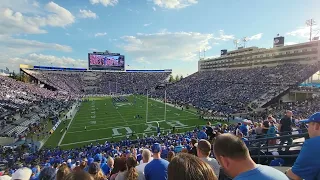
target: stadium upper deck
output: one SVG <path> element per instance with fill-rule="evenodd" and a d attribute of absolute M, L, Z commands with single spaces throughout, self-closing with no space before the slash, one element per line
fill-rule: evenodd
<path fill-rule="evenodd" d="M 227 52 L 223 50 L 221 52 L 221 57 L 209 59 L 200 59 L 198 63 L 198 71 L 206 71 L 215 69 L 240 68 L 246 68 L 264 66 L 273 66 L 286 63 L 293 63 L 310 64 L 319 61 L 320 53 L 320 41 L 310 41 L 312 42 L 301 43 L 293 45 L 281 46 L 276 46 L 270 49 L 254 47 L 242 48 L 233 51 Z"/>

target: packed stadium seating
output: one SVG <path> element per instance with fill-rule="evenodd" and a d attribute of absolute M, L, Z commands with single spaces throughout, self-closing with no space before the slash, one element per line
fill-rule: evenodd
<path fill-rule="evenodd" d="M 182 80 L 167 87 L 167 100 L 187 104 L 191 104 L 196 107 L 209 109 L 218 114 L 230 114 L 242 112 L 247 112 L 247 106 L 255 100 L 259 102 L 272 99 L 275 96 L 293 86 L 295 86 L 305 80 L 313 74 L 319 69 L 319 64 L 312 65 L 294 64 L 284 64 L 274 67 L 263 67 L 244 69 L 235 69 L 219 70 L 203 72 L 197 72 L 190 76 Z M 163 98 L 164 88 L 151 94 L 156 97 Z"/>
<path fill-rule="evenodd" d="M 268 131 L 257 135 L 258 129 L 266 128 L 263 116 L 271 114 L 276 118 L 272 122 L 277 124 L 287 109 L 292 110 L 296 120 L 308 117 L 319 109 L 320 97 L 313 97 L 302 102 L 284 103 L 280 106 L 273 106 L 269 111 L 262 114 L 256 114 L 256 119 L 252 119 L 251 123 L 246 122 L 229 124 L 208 125 L 204 127 L 197 127 L 192 131 L 178 134 L 170 133 L 131 140 L 127 139 L 119 142 L 106 142 L 102 144 L 97 143 L 73 149 L 64 150 L 59 147 L 44 148 L 39 151 L 35 151 L 34 142 L 26 143 L 17 147 L 0 147 L 0 169 L 0 178 L 4 175 L 15 177 L 21 171 L 30 171 L 30 179 L 54 179 L 60 173 L 63 179 L 79 170 L 84 170 L 97 179 L 116 179 L 133 168 L 139 178 L 148 178 L 138 173 L 136 165 L 128 164 L 131 158 L 142 165 L 150 162 L 144 162 L 143 150 L 150 149 L 156 155 L 155 143 L 160 143 L 161 149 L 161 158 L 166 159 L 176 153 L 179 158 L 184 152 L 196 155 L 197 142 L 201 139 L 199 135 L 203 131 L 209 135 L 208 140 L 214 144 L 214 139 L 222 134 L 236 134 L 245 142 L 255 162 L 267 165 L 272 164 L 291 166 L 301 150 L 277 150 L 285 145 L 277 143 L 273 145 L 269 143 L 272 138 L 281 138 L 276 134 L 283 135 L 277 132 L 271 137 Z M 35 126 L 43 116 L 47 117 L 57 115 L 64 109 L 68 109 L 76 100 L 86 94 L 102 94 L 121 93 L 128 94 L 132 93 L 145 94 L 148 88 L 153 98 L 164 98 L 164 88 L 155 88 L 165 82 L 170 73 L 157 73 L 91 72 L 58 72 L 31 70 L 24 71 L 42 83 L 52 87 L 55 91 L 50 90 L 30 84 L 19 82 L 10 78 L 0 76 L 0 114 L 19 112 L 20 116 L 18 120 L 5 118 L 0 123 L 1 127 L 0 136 L 14 136 L 24 134 L 28 131 L 34 130 L 29 126 Z M 276 96 L 289 88 L 294 88 L 300 83 L 313 74 L 319 69 L 319 65 L 284 64 L 273 67 L 264 67 L 244 69 L 222 70 L 203 72 L 198 72 L 166 87 L 168 101 L 189 104 L 201 109 L 208 109 L 213 110 L 213 114 L 221 115 L 245 112 L 248 105 L 253 102 L 258 106 Z M 296 121 L 294 135 L 289 137 L 294 139 L 306 137 L 306 130 L 304 125 Z M 229 179 L 222 169 L 212 169 L 220 180 Z M 247 127 L 246 136 L 241 129 L 242 125 Z M 118 166 L 128 163 L 122 169 Z M 186 160 L 191 157 L 182 155 Z M 292 145 L 300 147 L 302 143 Z M 20 169 L 27 166 L 28 170 Z M 212 127 L 212 132 L 206 131 Z M 212 150 L 210 157 L 214 157 Z M 110 166 L 114 163 L 114 169 Z M 50 178 L 48 174 L 51 169 Z"/>
<path fill-rule="evenodd" d="M 16 136 L 24 134 L 28 131 L 30 125 L 34 125 L 40 122 L 39 116 L 47 116 L 52 115 L 56 112 L 59 112 L 68 107 L 72 104 L 73 99 L 77 97 L 73 95 L 67 95 L 60 93 L 56 91 L 51 91 L 47 89 L 38 87 L 38 86 L 21 82 L 8 77 L 0 76 L 0 108 L 1 112 L 0 123 L 0 135 L 5 136 Z M 17 121 L 14 116 L 14 115 L 19 116 Z"/>

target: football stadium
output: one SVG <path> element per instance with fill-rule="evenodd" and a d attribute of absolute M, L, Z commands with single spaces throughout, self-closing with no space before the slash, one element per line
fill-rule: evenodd
<path fill-rule="evenodd" d="M 147 17 L 158 18 L 161 27 L 166 27 L 166 23 L 160 22 L 163 18 L 172 23 L 170 27 L 175 27 L 178 16 L 188 17 L 192 14 L 200 19 L 206 15 L 194 13 L 199 7 L 209 11 L 213 3 L 196 0 L 148 1 L 145 6 L 136 2 L 93 0 L 80 3 L 76 6 L 60 1 L 46 3 L 17 0 L 16 2 L 5 1 L 0 4 L 0 39 L 3 57 L 0 57 L 0 89 L 0 180 L 172 180 L 248 180 L 252 179 L 269 180 L 320 180 L 320 161 L 317 156 L 320 148 L 320 43 L 316 21 L 312 19 L 306 20 L 306 27 L 274 36 L 278 31 L 286 32 L 290 22 L 282 23 L 286 16 L 274 18 L 266 17 L 265 22 L 279 22 L 279 30 L 254 22 L 257 32 L 263 28 L 266 32 L 240 38 L 236 37 L 253 31 L 233 21 L 235 26 L 241 26 L 238 35 L 228 34 L 221 29 L 214 33 L 203 33 L 202 30 L 213 28 L 206 25 L 201 29 L 188 30 L 190 23 L 180 19 L 186 30 L 153 30 L 157 23 L 151 22 L 140 27 L 132 21 L 145 21 Z M 232 12 L 229 8 L 216 9 L 220 13 Z M 93 41 L 100 49 L 88 48 Z M 110 27 L 120 22 L 124 23 L 123 28 L 119 25 Z M 255 15 L 251 8 L 246 14 Z M 292 14 L 288 10 L 282 9 L 283 13 Z M 306 7 L 298 2 L 297 8 Z M 101 7 L 111 11 L 108 15 Z M 296 13 L 301 17 L 305 17 L 305 13 Z M 220 55 L 212 55 L 214 50 Z M 228 29 L 222 22 L 221 27 Z M 149 34 L 149 30 L 158 32 Z M 76 13 L 74 8 L 81 8 Z"/>

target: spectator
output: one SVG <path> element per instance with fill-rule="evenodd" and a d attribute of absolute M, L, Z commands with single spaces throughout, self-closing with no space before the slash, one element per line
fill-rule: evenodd
<path fill-rule="evenodd" d="M 115 157 L 114 164 L 114 169 L 112 170 L 110 180 L 115 180 L 116 178 L 116 177 L 120 171 L 125 171 L 126 167 L 126 158 L 124 157 L 117 157 L 116 159 Z"/>
<path fill-rule="evenodd" d="M 56 170 L 54 168 L 50 167 L 45 167 L 40 173 L 38 177 L 38 180 L 55 180 L 56 178 Z"/>
<path fill-rule="evenodd" d="M 150 162 L 151 158 L 151 154 L 150 150 L 146 149 L 145 148 L 142 152 L 142 163 L 135 168 L 139 171 L 138 172 L 144 173 L 145 166 Z"/>
<path fill-rule="evenodd" d="M 278 126 L 279 131 L 281 136 L 291 135 L 292 131 L 292 111 L 287 111 L 285 117 L 280 120 L 280 124 Z M 280 146 L 287 142 L 287 146 L 291 145 L 293 141 L 292 138 L 288 137 L 285 137 L 280 139 Z M 285 147 L 286 151 L 289 151 L 290 147 Z M 282 147 L 280 147 L 279 146 L 278 151 L 281 151 L 282 149 Z"/>
<path fill-rule="evenodd" d="M 181 141 L 179 140 L 178 139 L 177 144 L 174 148 L 174 152 L 177 153 L 181 152 L 183 148 L 182 144 L 181 146 Z"/>
<path fill-rule="evenodd" d="M 262 130 L 263 132 L 262 128 L 262 124 L 261 123 L 257 123 L 257 126 L 255 130 L 256 132 L 256 136 L 257 138 L 261 138 L 263 133 Z"/>
<path fill-rule="evenodd" d="M 206 133 L 207 128 L 205 127 L 207 126 L 203 126 L 202 129 L 198 134 L 198 139 L 208 139 L 208 137 Z"/>
<path fill-rule="evenodd" d="M 94 178 L 88 173 L 84 171 L 75 171 L 70 173 L 62 180 L 94 180 Z"/>
<path fill-rule="evenodd" d="M 38 166 L 35 166 L 35 167 L 30 170 L 32 170 L 32 174 L 30 178 L 30 180 L 37 180 L 40 172 L 40 166 L 36 165 Z"/>
<path fill-rule="evenodd" d="M 71 171 L 70 170 L 66 164 L 62 164 L 59 168 L 57 172 L 56 179 L 57 180 L 63 180 L 63 178 L 67 176 Z"/>
<path fill-rule="evenodd" d="M 126 159 L 126 167 L 127 169 L 125 171 L 119 172 L 116 178 L 116 180 L 144 180 L 144 174 L 140 172 L 140 173 L 136 170 L 137 162 L 136 158 L 131 156 Z"/>
<path fill-rule="evenodd" d="M 190 144 L 191 150 L 190 148 L 189 153 L 194 155 L 197 156 L 197 147 L 195 146 L 197 142 L 197 139 L 193 138 L 192 138 Z"/>
<path fill-rule="evenodd" d="M 247 125 L 244 121 L 241 126 L 239 128 L 240 132 L 244 135 L 242 136 L 247 136 L 248 134 L 248 132 L 249 130 Z"/>
<path fill-rule="evenodd" d="M 209 139 L 212 140 L 214 136 L 213 133 L 213 127 L 212 129 L 211 124 L 208 120 L 206 127 L 206 134 L 207 134 Z"/>
<path fill-rule="evenodd" d="M 161 147 L 159 143 L 155 143 L 152 147 L 153 159 L 150 163 L 147 164 L 144 171 L 145 177 L 146 180 L 166 180 L 167 178 L 167 170 L 169 162 L 163 159 L 161 159 Z"/>
<path fill-rule="evenodd" d="M 104 163 L 101 168 L 105 176 L 109 177 L 112 169 L 113 169 L 114 163 L 114 161 L 112 157 L 110 157 L 107 159 L 107 163 Z"/>
<path fill-rule="evenodd" d="M 100 168 L 100 167 L 99 163 L 95 162 L 93 163 L 91 163 L 89 167 L 88 173 L 92 175 L 92 177 L 96 180 L 104 180 L 104 176 Z"/>
<path fill-rule="evenodd" d="M 270 124 L 270 126 L 268 130 L 267 134 L 269 138 L 274 137 L 276 137 L 277 129 L 274 123 L 274 121 L 271 121 Z M 270 145 L 275 145 L 276 143 L 276 139 L 270 139 L 269 142 Z"/>
<path fill-rule="evenodd" d="M 80 171 L 85 169 L 83 168 L 85 168 L 87 163 L 85 162 L 87 161 L 83 161 L 79 164 L 81 165 L 76 167 L 72 170 L 77 172 Z"/>
<path fill-rule="evenodd" d="M 32 172 L 29 168 L 23 167 L 25 168 L 21 168 L 16 171 L 12 174 L 12 180 L 29 180 L 31 176 Z M 50 180 L 52 179 L 47 179 Z"/>
<path fill-rule="evenodd" d="M 287 171 L 286 173 L 288 177 L 295 180 L 302 179 L 309 180 L 320 179 L 320 159 L 318 155 L 320 148 L 320 112 L 317 112 L 309 117 L 309 119 L 303 120 L 299 122 L 308 123 L 308 133 L 310 137 L 310 139 L 305 140 L 305 141 L 299 154 L 292 168 L 288 170 Z"/>
<path fill-rule="evenodd" d="M 257 165 L 251 158 L 248 149 L 244 143 L 241 139 L 231 134 L 222 134 L 216 138 L 214 145 L 214 152 L 215 156 L 219 162 L 223 169 L 226 174 L 227 174 L 235 180 L 288 180 L 288 178 L 281 172 L 271 167 L 262 165 Z"/>
<path fill-rule="evenodd" d="M 168 154 L 167 160 L 169 161 L 167 162 L 171 162 L 171 160 L 175 157 L 175 153 L 172 151 L 171 150 Z"/>
<path fill-rule="evenodd" d="M 196 157 L 192 155 L 185 153 L 184 153 L 177 155 L 170 163 L 168 169 L 168 180 L 217 180 L 217 176 L 214 173 L 213 169 L 206 163 L 200 160 Z"/>
<path fill-rule="evenodd" d="M 198 142 L 197 151 L 198 157 L 203 161 L 209 164 L 210 166 L 213 170 L 216 176 L 219 177 L 220 170 L 220 166 L 216 159 L 214 158 L 210 158 L 209 155 L 210 157 L 211 148 L 211 144 L 206 140 L 201 140 Z"/>
<path fill-rule="evenodd" d="M 247 147 L 249 146 L 249 142 L 247 138 L 246 139 L 240 131 L 238 134 L 238 137 L 245 143 Z"/>

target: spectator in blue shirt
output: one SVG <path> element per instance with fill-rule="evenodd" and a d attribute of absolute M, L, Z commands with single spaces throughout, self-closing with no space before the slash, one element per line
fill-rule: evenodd
<path fill-rule="evenodd" d="M 151 149 L 153 154 L 153 160 L 146 165 L 144 170 L 145 178 L 147 180 L 167 180 L 168 175 L 167 172 L 169 162 L 163 159 L 162 160 L 160 156 L 161 154 L 161 145 L 158 143 L 154 143 Z"/>
<path fill-rule="evenodd" d="M 310 116 L 309 119 L 299 121 L 304 123 L 308 123 L 308 133 L 310 137 L 310 139 L 305 140 L 305 141 L 300 152 L 298 157 L 295 162 L 292 168 L 286 171 L 287 176 L 292 179 L 296 180 L 297 179 L 302 179 L 309 180 L 320 179 L 320 156 L 318 156 L 320 149 L 320 112 L 318 112 Z"/>
<path fill-rule="evenodd" d="M 238 136 L 246 145 L 248 148 L 249 143 L 248 139 L 244 137 L 243 138 L 243 134 L 244 133 L 240 132 L 239 131 Z"/>
<path fill-rule="evenodd" d="M 174 149 L 174 152 L 177 153 L 181 152 L 183 148 L 182 144 L 181 146 L 181 140 L 180 142 L 178 139 L 177 144 Z"/>
<path fill-rule="evenodd" d="M 246 123 L 244 121 L 241 126 L 240 125 L 239 129 L 244 136 L 247 136 L 248 134 L 248 127 Z"/>
<path fill-rule="evenodd" d="M 228 175 L 234 180 L 289 180 L 289 178 L 283 173 L 269 166 L 259 165 L 254 162 L 250 156 L 249 151 L 244 142 L 239 138 L 231 134 L 228 133 L 217 136 L 214 145 L 214 154 L 216 158 L 222 167 L 224 172 Z"/>
<path fill-rule="evenodd" d="M 204 126 L 202 128 L 202 132 L 201 130 L 198 134 L 198 139 L 207 139 L 208 137 L 206 133 L 207 128 Z"/>

